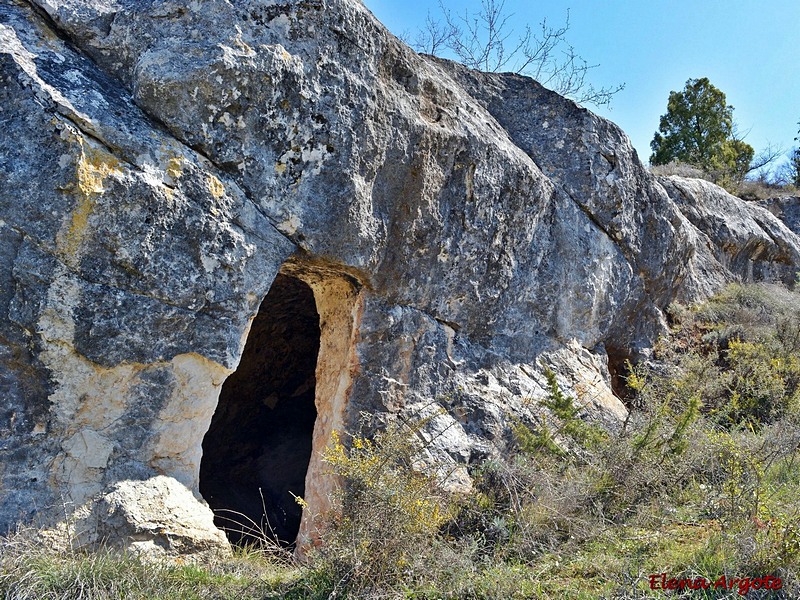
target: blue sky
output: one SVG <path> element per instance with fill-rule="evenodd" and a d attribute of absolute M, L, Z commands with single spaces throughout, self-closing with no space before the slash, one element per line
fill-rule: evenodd
<path fill-rule="evenodd" d="M 794 145 L 800 119 L 800 0 L 552 0 L 540 1 L 506 0 L 505 10 L 513 15 L 512 22 L 521 24 L 530 23 L 535 30 L 544 17 L 552 25 L 562 25 L 569 9 L 570 27 L 567 38 L 581 56 L 598 67 L 589 76 L 594 85 L 626 84 L 625 89 L 616 95 L 610 109 L 588 107 L 620 125 L 630 137 L 642 160 L 646 163 L 650 153 L 649 144 L 658 126 L 659 117 L 665 112 L 669 91 L 682 90 L 688 78 L 706 77 L 726 94 L 728 103 L 734 106 L 734 118 L 745 138 L 758 152 L 769 143 L 782 146 L 787 152 Z M 394 34 L 413 33 L 423 24 L 428 10 L 433 16 L 439 13 L 438 0 L 363 0 L 368 7 Z M 446 7 L 455 12 L 479 9 L 480 0 L 443 0 Z"/>

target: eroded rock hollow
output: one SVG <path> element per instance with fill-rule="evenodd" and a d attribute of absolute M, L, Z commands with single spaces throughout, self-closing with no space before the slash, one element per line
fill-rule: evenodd
<path fill-rule="evenodd" d="M 265 539 L 277 539 L 285 545 L 293 543 L 299 531 L 302 509 L 293 497 L 304 497 L 306 476 L 312 449 L 312 437 L 316 418 L 315 395 L 315 373 L 320 342 L 319 317 L 311 288 L 298 279 L 279 274 L 274 281 L 251 326 L 239 365 L 223 384 L 218 405 L 203 443 L 203 457 L 200 469 L 200 492 L 215 512 L 217 525 L 225 530 L 232 541 L 257 543 Z"/>

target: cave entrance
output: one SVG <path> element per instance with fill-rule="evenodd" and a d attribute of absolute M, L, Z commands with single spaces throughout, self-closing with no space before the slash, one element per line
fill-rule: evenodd
<path fill-rule="evenodd" d="M 610 345 L 606 345 L 606 349 L 608 360 L 608 365 L 611 382 L 612 392 L 630 409 L 630 402 L 633 397 L 632 390 L 628 388 L 627 381 L 630 371 L 628 366 L 632 360 L 632 353 L 626 349 Z"/>
<path fill-rule="evenodd" d="M 315 407 L 316 367 L 320 344 L 320 319 L 311 287 L 299 279 L 288 275 L 278 274 L 253 321 L 238 368 L 223 384 L 217 408 L 203 442 L 203 455 L 200 468 L 200 492 L 214 511 L 216 523 L 234 544 L 258 543 L 262 530 L 286 546 L 294 545 L 301 524 L 302 508 L 292 496 L 305 496 L 305 482 L 312 450 L 312 440 L 317 412 Z"/>

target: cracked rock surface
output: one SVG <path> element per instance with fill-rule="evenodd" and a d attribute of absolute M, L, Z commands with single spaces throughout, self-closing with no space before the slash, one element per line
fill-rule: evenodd
<path fill-rule="evenodd" d="M 428 416 L 429 459 L 452 464 L 449 485 L 466 490 L 469 464 L 504 452 L 510 439 L 509 414 L 535 427 L 545 415 L 535 402 L 545 396 L 544 364 L 556 371 L 560 385 L 583 405 L 583 416 L 615 427 L 627 412 L 612 390 L 612 372 L 623 358 L 644 356 L 666 324 L 662 312 L 671 301 L 700 301 L 729 281 L 793 281 L 800 264 L 796 201 L 768 209 L 738 200 L 708 182 L 650 176 L 620 128 L 525 77 L 474 72 L 451 62 L 417 55 L 394 37 L 356 0 L 154 2 L 143 0 L 5 0 L 0 6 L 0 501 L 0 530 L 20 521 L 56 524 L 69 505 L 88 542 L 110 535 L 122 545 L 162 553 L 203 554 L 227 548 L 198 492 L 202 444 L 224 381 L 238 365 L 251 323 L 278 272 L 304 280 L 315 293 L 321 336 L 316 375 L 317 421 L 305 490 L 313 513 L 324 509 L 326 484 L 317 458 L 334 428 L 356 429 L 363 411 L 377 424 L 398 414 Z"/>

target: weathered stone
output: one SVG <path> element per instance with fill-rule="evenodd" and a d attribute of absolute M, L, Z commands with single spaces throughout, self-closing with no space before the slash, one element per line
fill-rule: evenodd
<path fill-rule="evenodd" d="M 86 548 L 103 544 L 107 547 L 125 549 L 145 559 L 166 559 L 179 557 L 203 561 L 220 557 L 229 553 L 224 533 L 213 526 L 213 512 L 208 508 L 198 504 L 190 490 L 171 477 L 158 476 L 143 480 L 125 480 L 112 484 L 108 492 L 97 498 L 85 515 L 80 510 L 71 524 L 74 542 Z"/>
<path fill-rule="evenodd" d="M 428 462 L 451 465 L 448 487 L 469 490 L 468 465 L 505 452 L 512 440 L 509 415 L 534 427 L 549 417 L 539 402 L 547 395 L 543 366 L 552 367 L 562 388 L 577 399 L 584 416 L 613 428 L 625 418 L 625 407 L 614 392 L 623 360 L 645 356 L 665 325 L 663 311 L 670 302 L 701 300 L 730 280 L 789 280 L 800 264 L 800 239 L 766 210 L 742 203 L 709 183 L 651 177 L 619 128 L 522 76 L 477 73 L 447 61 L 417 55 L 386 31 L 360 3 L 352 0 L 155 2 L 139 0 L 10 0 L 0 6 L 0 386 L 5 401 L 0 429 L 0 527 L 37 519 L 50 526 L 61 520 L 66 503 L 93 544 L 104 538 L 148 552 L 209 552 L 226 546 L 200 497 L 201 475 L 246 455 L 243 437 L 254 447 L 253 465 L 269 470 L 282 454 L 237 434 L 237 416 L 203 461 L 203 444 L 223 386 L 240 362 L 252 324 L 278 273 L 311 289 L 318 323 L 305 334 L 320 338 L 289 346 L 317 349 L 313 380 L 315 418 L 305 479 L 300 542 L 312 540 L 333 486 L 320 457 L 333 431 L 380 424 L 397 415 L 430 416 L 424 432 Z M 310 393 L 307 375 L 296 386 L 253 386 L 253 400 L 268 408 Z M 260 379 L 305 361 L 279 361 L 278 342 L 253 371 Z M 276 314 L 275 332 L 290 340 L 292 321 Z M 234 402 L 242 388 L 228 387 L 222 399 Z M 261 492 L 248 488 L 246 506 Z M 276 419 L 271 431 L 291 425 Z"/>
<path fill-rule="evenodd" d="M 785 223 L 795 234 L 800 235 L 800 196 L 787 196 L 783 197 L 771 198 L 757 203 L 768 210 Z"/>
<path fill-rule="evenodd" d="M 707 270 L 712 268 L 724 278 L 748 281 L 781 281 L 786 284 L 792 284 L 796 277 L 797 266 L 800 262 L 800 238 L 782 221 L 759 205 L 736 198 L 717 186 L 704 180 L 671 177 L 659 179 L 678 207 L 697 229 L 699 237 L 697 246 L 703 250 L 702 260 L 693 262 L 701 264 Z M 708 274 L 703 274 L 690 286 L 696 288 L 703 286 L 710 278 Z"/>

